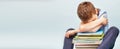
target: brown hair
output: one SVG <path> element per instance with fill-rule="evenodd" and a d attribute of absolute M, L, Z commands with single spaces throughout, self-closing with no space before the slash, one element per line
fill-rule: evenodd
<path fill-rule="evenodd" d="M 92 15 L 96 13 L 94 5 L 90 2 L 86 1 L 81 3 L 80 3 L 77 10 L 77 13 L 79 17 L 82 21 L 83 23 L 87 23 L 89 20 L 90 19 L 92 18 Z"/>

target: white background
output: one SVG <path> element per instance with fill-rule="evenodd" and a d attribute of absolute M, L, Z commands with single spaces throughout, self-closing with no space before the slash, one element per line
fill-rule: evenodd
<path fill-rule="evenodd" d="M 79 27 L 79 23 L 80 21 L 76 13 L 77 7 L 79 3 L 83 1 L 84 0 L 0 0 L 0 49 L 62 49 L 63 45 L 64 36 L 65 32 L 68 28 L 77 28 Z M 120 28 L 120 16 L 119 12 L 120 8 L 119 3 L 120 5 L 119 0 L 112 1 L 114 0 L 88 0 L 91 1 L 95 6 L 95 7 L 103 9 L 107 11 L 108 12 L 109 24 L 111 26 L 115 26 L 119 28 Z M 120 35 L 117 39 L 114 49 L 119 49 L 120 47 L 119 48 L 120 42 L 119 44 L 120 39 Z"/>

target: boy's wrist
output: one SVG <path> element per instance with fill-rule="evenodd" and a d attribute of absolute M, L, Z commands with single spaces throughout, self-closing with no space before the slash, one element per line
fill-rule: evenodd
<path fill-rule="evenodd" d="M 77 33 L 80 32 L 79 29 L 77 29 L 73 32 Z"/>
<path fill-rule="evenodd" d="M 101 24 L 102 26 L 105 18 L 103 17 L 102 17 L 99 19 L 99 21 Z"/>

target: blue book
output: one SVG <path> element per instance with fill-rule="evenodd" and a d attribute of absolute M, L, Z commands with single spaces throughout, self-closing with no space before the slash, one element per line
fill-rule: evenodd
<path fill-rule="evenodd" d="M 96 32 L 82 32 L 78 33 L 78 36 L 81 37 L 100 37 L 104 35 L 104 31 L 100 29 L 101 30 L 99 30 Z"/>

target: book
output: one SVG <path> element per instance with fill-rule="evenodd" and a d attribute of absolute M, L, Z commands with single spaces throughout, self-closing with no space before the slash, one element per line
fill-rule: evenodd
<path fill-rule="evenodd" d="M 97 48 L 99 46 L 76 46 L 76 48 Z"/>
<path fill-rule="evenodd" d="M 97 49 L 99 47 L 97 46 L 75 46 L 76 49 Z"/>
<path fill-rule="evenodd" d="M 91 46 L 95 45 L 93 46 L 100 45 L 102 41 L 102 40 L 98 41 L 94 41 L 90 42 L 92 41 L 89 41 L 85 42 L 87 41 L 79 42 L 74 43 L 76 47 L 77 46 Z"/>
<path fill-rule="evenodd" d="M 101 37 L 86 37 L 84 36 L 85 37 L 78 36 L 74 36 L 76 37 L 72 39 L 75 40 L 101 40 L 104 36 L 104 34 L 102 34 Z"/>
<path fill-rule="evenodd" d="M 74 45 L 75 44 L 77 43 L 84 44 L 99 44 L 103 41 L 101 40 L 73 40 Z"/>
<path fill-rule="evenodd" d="M 98 46 L 93 46 L 95 47 L 76 47 L 76 49 L 97 49 Z"/>
<path fill-rule="evenodd" d="M 86 36 L 83 37 L 79 36 L 75 36 L 75 38 L 73 38 L 73 43 L 83 43 L 81 42 L 86 43 L 92 43 L 98 41 L 102 41 L 102 40 L 104 36 L 104 34 L 102 34 L 101 37 L 84 37 Z"/>
<path fill-rule="evenodd" d="M 101 43 L 104 36 L 104 34 L 103 30 L 99 30 L 96 32 L 90 32 L 78 33 L 78 35 L 73 38 L 73 42 L 75 46 L 76 49 L 97 49 L 97 48 Z"/>
<path fill-rule="evenodd" d="M 103 30 L 99 30 L 96 32 L 81 32 L 77 34 L 77 36 L 82 37 L 100 37 L 104 34 Z"/>

